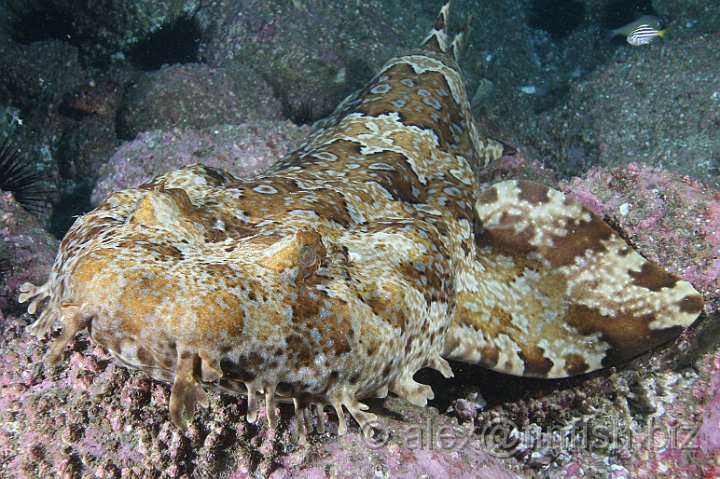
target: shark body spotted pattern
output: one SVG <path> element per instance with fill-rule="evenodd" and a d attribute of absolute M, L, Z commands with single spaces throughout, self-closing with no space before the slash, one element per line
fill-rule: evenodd
<path fill-rule="evenodd" d="M 480 135 L 473 122 L 456 58 L 463 35 L 450 44 L 446 31 L 448 3 L 420 48 L 390 60 L 362 91 L 346 99 L 331 117 L 322 121 L 304 145 L 255 178 L 243 179 L 199 164 L 159 176 L 144 185 L 110 194 L 97 209 L 79 218 L 63 240 L 48 282 L 40 287 L 24 284 L 20 301 L 32 300 L 28 310 L 34 313 L 46 298 L 45 309 L 29 330 L 43 337 L 59 319 L 64 329 L 45 356 L 48 363 L 58 362 L 67 343 L 82 329 L 125 365 L 172 384 L 170 418 L 182 429 L 198 403 L 206 403 L 205 389 L 248 395 L 247 420 L 254 421 L 263 401 L 269 426 L 276 426 L 275 401 L 293 402 L 301 435 L 308 428 L 309 407 L 333 406 L 338 413 L 340 434 L 346 430 L 344 408 L 364 427 L 375 419 L 361 399 L 394 393 L 420 406 L 434 396 L 431 387 L 414 382 L 413 375 L 426 366 L 452 376 L 447 359 L 476 363 L 504 373 L 536 377 L 561 377 L 584 373 L 626 360 L 670 339 L 692 323 L 702 310 L 702 300 L 692 286 L 644 259 L 600 219 L 578 203 L 543 185 L 512 180 L 489 186 L 479 184 L 477 170 L 503 153 L 503 145 Z"/>

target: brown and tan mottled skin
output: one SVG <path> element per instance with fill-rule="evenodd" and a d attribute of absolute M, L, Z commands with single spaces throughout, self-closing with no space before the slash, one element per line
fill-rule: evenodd
<path fill-rule="evenodd" d="M 445 26 L 449 7 L 446 3 L 422 48 L 390 60 L 362 91 L 344 101 L 301 147 L 260 176 L 244 180 L 200 164 L 162 175 L 140 187 L 111 193 L 97 209 L 79 218 L 64 239 L 46 285 L 24 285 L 20 301 L 31 300 L 31 313 L 48 297 L 46 308 L 29 330 L 42 337 L 59 318 L 64 328 L 45 358 L 55 364 L 69 340 L 84 329 L 122 363 L 172 384 L 170 419 L 182 429 L 208 388 L 249 395 L 247 419 L 254 422 L 262 399 L 270 427 L 276 426 L 275 400 L 293 401 L 298 417 L 298 432 L 304 434 L 310 405 L 335 407 L 343 433 L 346 429 L 343 406 L 363 427 L 375 418 L 359 400 L 394 393 L 422 406 L 433 394 L 431 387 L 414 382 L 413 373 L 427 366 L 451 377 L 447 358 L 476 363 L 504 373 L 537 377 L 560 377 L 583 373 L 623 361 L 670 339 L 693 322 L 702 310 L 702 300 L 692 286 L 642 258 L 602 221 L 579 204 L 542 185 L 512 180 L 482 189 L 475 172 L 503 151 L 500 143 L 480 136 L 475 128 L 454 54 L 460 49 L 462 34 L 449 46 Z"/>

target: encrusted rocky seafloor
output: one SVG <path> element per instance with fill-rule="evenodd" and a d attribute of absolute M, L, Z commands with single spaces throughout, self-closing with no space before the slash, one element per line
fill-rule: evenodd
<path fill-rule="evenodd" d="M 376 437 L 368 440 L 353 426 L 347 436 L 337 436 L 335 415 L 325 412 L 330 433 L 310 435 L 306 444 L 299 444 L 293 436 L 292 408 L 280 406 L 281 427 L 270 432 L 263 419 L 255 426 L 244 421 L 245 399 L 210 392 L 210 408 L 201 408 L 186 436 L 170 424 L 167 414 L 170 387 L 114 363 L 106 352 L 83 337 L 72 342 L 59 369 L 46 369 L 39 361 L 46 347 L 24 331 L 31 318 L 11 302 L 20 280 L 40 281 L 49 269 L 56 244 L 8 194 L 3 197 L 3 241 L 13 258 L 2 283 L 7 299 L 3 322 L 0 415 L 0 474 L 6 477 L 359 477 L 370 471 L 378 477 L 593 477 L 599 474 L 618 477 L 696 477 L 701 473 L 717 473 L 720 445 L 720 357 L 713 317 L 717 317 L 720 201 L 715 191 L 687 178 L 646 167 L 591 170 L 585 178 L 568 181 L 561 187 L 615 224 L 646 255 L 693 282 L 706 297 L 708 318 L 668 347 L 615 370 L 562 381 L 541 381 L 507 377 L 470 366 L 455 363 L 457 377 L 446 381 L 429 374 L 423 380 L 432 383 L 439 395 L 429 408 L 418 408 L 396 398 L 370 402 L 379 419 Z M 488 172 L 501 177 L 530 170 L 522 156 L 499 162 Z"/>
<path fill-rule="evenodd" d="M 642 49 L 607 43 L 593 24 L 582 23 L 561 42 L 524 24 L 528 1 L 455 1 L 454 21 L 474 12 L 475 30 L 463 67 L 480 127 L 516 145 L 522 152 L 490 166 L 481 176 L 487 182 L 516 177 L 539 180 L 564 190 L 604 217 L 647 257 L 691 281 L 706 299 L 706 313 L 699 324 L 670 345 L 616 369 L 569 380 L 545 381 L 508 377 L 463 364 L 452 364 L 457 376 L 449 381 L 423 371 L 421 381 L 433 384 L 437 399 L 420 409 L 396 398 L 369 402 L 380 419 L 376 438 L 367 441 L 354 426 L 345 437 L 336 436 L 334 413 L 326 412 L 330 433 L 309 435 L 306 445 L 292 439 L 292 408 L 281 405 L 279 430 L 245 423 L 245 399 L 212 393 L 185 436 L 172 426 L 167 415 L 169 387 L 113 363 L 107 353 L 82 337 L 71 343 L 61 368 L 46 370 L 39 361 L 46 347 L 23 330 L 32 319 L 16 301 L 20 283 L 43 283 L 55 255 L 62 221 L 33 217 L 6 191 L 0 196 L 0 477 L 137 478 L 349 477 L 720 477 L 720 359 L 718 313 L 720 302 L 720 200 L 717 177 L 720 140 L 714 132 L 720 122 L 720 84 L 710 68 L 719 61 L 718 12 L 699 1 L 661 0 L 654 5 L 671 20 L 671 38 Z M 126 0 L 99 23 L 92 12 L 77 18 L 74 27 L 92 34 L 21 41 L 5 28 L 0 35 L 0 120 L 15 124 L 18 144 L 47 178 L 48 199 L 67 221 L 113 190 L 139 184 L 155 174 L 200 160 L 243 176 L 258 172 L 298 144 L 308 131 L 307 123 L 327 113 L 343 96 L 369 78 L 386 58 L 418 42 L 437 11 L 437 2 L 424 2 L 413 12 L 393 2 L 242 2 L 176 2 L 166 8 L 153 2 Z M 198 56 L 183 64 L 147 66 L 130 45 L 145 36 L 177 26 L 196 7 L 194 19 L 200 32 Z M 65 209 L 83 190 L 84 207 Z M 587 0 L 586 12 L 596 16 L 600 1 Z M 123 13 L 134 9 L 145 12 L 130 22 Z M 527 85 L 539 86 L 534 95 L 522 93 Z M 64 10 L 64 0 L 45 2 Z"/>

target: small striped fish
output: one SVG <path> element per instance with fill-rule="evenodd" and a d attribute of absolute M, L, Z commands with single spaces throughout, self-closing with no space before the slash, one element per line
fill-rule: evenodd
<path fill-rule="evenodd" d="M 663 38 L 667 30 L 660 30 L 648 24 L 642 24 L 637 27 L 631 34 L 627 36 L 627 42 L 633 46 L 638 46 L 652 43 L 657 37 Z"/>

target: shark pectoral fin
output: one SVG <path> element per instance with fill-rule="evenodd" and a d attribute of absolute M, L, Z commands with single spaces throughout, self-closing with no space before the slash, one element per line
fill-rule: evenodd
<path fill-rule="evenodd" d="M 456 316 L 445 343 L 443 357 L 480 364 L 499 372 L 532 377 L 562 377 L 585 373 L 622 362 L 673 339 L 696 319 L 703 309 L 702 298 L 690 284 L 645 259 L 601 219 L 579 203 L 544 185 L 522 181 L 505 181 L 487 189 L 476 203 L 478 222 L 476 259 L 468 264 L 458 295 Z"/>
<path fill-rule="evenodd" d="M 481 165 L 487 165 L 504 157 L 516 154 L 518 151 L 515 147 L 501 140 L 486 136 L 481 136 L 476 139 L 475 146 Z"/>

